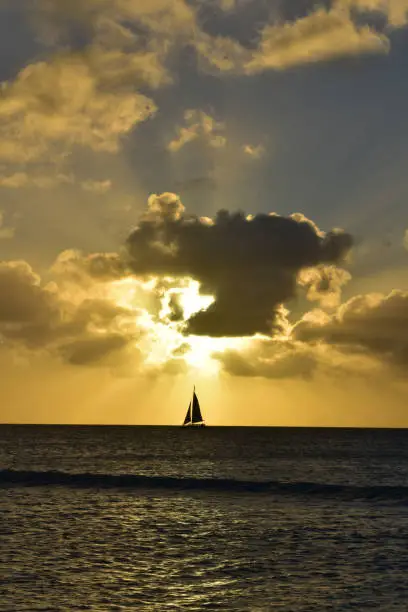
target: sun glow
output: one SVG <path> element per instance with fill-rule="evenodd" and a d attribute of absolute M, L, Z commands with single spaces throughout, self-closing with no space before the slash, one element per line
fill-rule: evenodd
<path fill-rule="evenodd" d="M 206 310 L 215 300 L 214 296 L 200 294 L 200 283 L 188 277 L 178 279 L 171 277 L 165 277 L 160 280 L 165 288 L 162 289 L 162 308 L 160 315 L 162 319 L 171 318 L 173 314 L 173 308 L 176 303 L 182 314 L 182 320 L 185 322 L 198 312 Z"/>
<path fill-rule="evenodd" d="M 134 324 L 140 331 L 140 335 L 137 339 L 137 347 L 143 354 L 144 362 L 147 367 L 163 366 L 169 363 L 184 365 L 190 369 L 197 370 L 207 375 L 215 375 L 220 371 L 219 362 L 213 355 L 229 349 L 242 347 L 243 339 L 237 338 L 216 338 L 204 336 L 193 336 L 186 333 L 187 321 L 195 314 L 208 308 L 215 300 L 214 296 L 200 294 L 200 283 L 191 278 L 155 277 L 144 280 L 130 277 L 110 283 L 109 292 L 112 300 L 119 306 L 134 313 Z"/>
<path fill-rule="evenodd" d="M 190 347 L 184 358 L 190 367 L 204 372 L 207 374 L 217 375 L 220 370 L 220 365 L 218 360 L 214 358 L 214 354 L 221 353 L 226 350 L 242 348 L 245 342 L 243 338 L 216 338 L 204 336 L 189 336 L 186 341 Z"/>

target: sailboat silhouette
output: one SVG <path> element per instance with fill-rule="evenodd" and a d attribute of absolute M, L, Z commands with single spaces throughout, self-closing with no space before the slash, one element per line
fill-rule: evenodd
<path fill-rule="evenodd" d="M 201 412 L 199 401 L 195 391 L 195 387 L 194 385 L 193 393 L 193 397 L 189 404 L 185 418 L 182 427 L 204 427 L 205 425 Z"/>

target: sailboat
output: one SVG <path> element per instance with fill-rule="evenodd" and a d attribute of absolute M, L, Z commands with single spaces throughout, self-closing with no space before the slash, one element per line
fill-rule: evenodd
<path fill-rule="evenodd" d="M 193 397 L 189 404 L 185 418 L 182 427 L 204 427 L 205 425 L 201 412 L 199 401 L 195 391 L 195 386 L 193 392 Z"/>

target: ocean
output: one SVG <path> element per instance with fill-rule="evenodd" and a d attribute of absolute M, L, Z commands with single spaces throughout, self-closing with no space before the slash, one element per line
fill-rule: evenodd
<path fill-rule="evenodd" d="M 408 430 L 392 430 L 210 427 L 195 430 L 166 427 L 5 426 L 0 426 L 0 610 L 9 612 L 87 610 L 194 611 L 209 610 L 263 612 L 362 611 L 406 612 L 408 608 Z"/>

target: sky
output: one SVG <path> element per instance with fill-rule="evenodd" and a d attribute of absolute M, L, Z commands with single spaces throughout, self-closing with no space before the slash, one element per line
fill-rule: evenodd
<path fill-rule="evenodd" d="M 213 425 L 408 427 L 408 170 L 408 0 L 282 0 L 0 0 L 0 364 L 0 421 L 18 423 L 180 424 L 195 383 L 206 422 Z"/>

